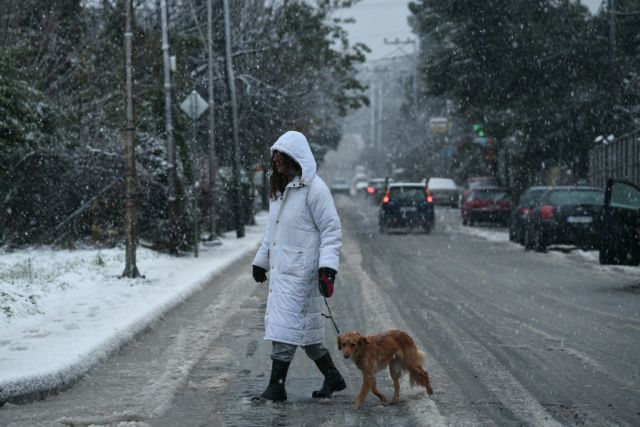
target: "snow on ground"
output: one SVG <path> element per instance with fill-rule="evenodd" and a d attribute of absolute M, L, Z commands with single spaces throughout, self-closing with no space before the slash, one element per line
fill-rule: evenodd
<path fill-rule="evenodd" d="M 262 213 L 256 216 L 257 225 L 246 227 L 245 239 L 235 239 L 235 232 L 224 234 L 221 246 L 202 246 L 198 259 L 191 254 L 174 257 L 142 248 L 137 248 L 137 265 L 144 278 L 132 279 L 119 279 L 124 267 L 124 248 L 106 249 L 58 250 L 43 248 L 12 252 L 0 252 L 0 402 L 10 397 L 52 389 L 76 379 L 101 360 L 120 347 L 190 295 L 214 275 L 248 253 L 255 251 L 266 227 L 267 215 Z"/>
<path fill-rule="evenodd" d="M 596 269 L 609 272 L 613 271 L 626 274 L 640 275 L 640 267 L 632 266 L 625 266 L 603 265 L 599 265 L 599 254 L 597 250 L 590 250 L 590 251 L 578 249 L 574 246 L 566 245 L 552 245 L 547 254 L 561 261 L 565 261 L 578 258 L 583 261 L 593 264 Z M 523 250 L 522 245 L 509 241 L 509 233 L 507 229 L 501 228 L 495 228 L 484 226 L 478 227 L 464 226 L 460 225 L 455 227 L 455 230 L 462 233 L 479 237 L 492 242 L 504 242 L 508 243 L 519 250 Z"/>
<path fill-rule="evenodd" d="M 496 242 L 509 242 L 509 233 L 505 229 L 499 228 L 480 228 L 468 226 L 460 226 L 458 230 L 466 234 L 468 234 L 483 238 L 489 241 Z"/>

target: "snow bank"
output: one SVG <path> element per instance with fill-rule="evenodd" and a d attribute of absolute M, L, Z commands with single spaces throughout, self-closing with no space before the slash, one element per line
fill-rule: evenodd
<path fill-rule="evenodd" d="M 0 252 L 0 372 L 0 401 L 27 395 L 36 395 L 65 387 L 149 326 L 198 289 L 214 275 L 248 253 L 254 251 L 266 228 L 267 215 L 263 213 L 256 217 L 257 225 L 247 227 L 245 239 L 235 239 L 235 233 L 228 233 L 223 237 L 221 246 L 201 247 L 199 259 L 190 254 L 179 257 L 173 257 L 142 248 L 137 249 L 137 265 L 144 278 L 132 279 L 118 278 L 124 268 L 124 248 L 97 250 L 92 249 L 74 250 L 33 249 L 12 253 Z"/>

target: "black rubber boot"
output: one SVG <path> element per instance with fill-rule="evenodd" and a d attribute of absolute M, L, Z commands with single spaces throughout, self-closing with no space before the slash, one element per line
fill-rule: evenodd
<path fill-rule="evenodd" d="M 286 378 L 290 364 L 290 362 L 284 362 L 274 359 L 272 365 L 271 377 L 270 378 L 269 383 L 265 391 L 259 396 L 254 396 L 251 401 L 268 401 L 279 402 L 288 400 L 285 388 Z"/>
<path fill-rule="evenodd" d="M 346 387 L 346 383 L 338 370 L 335 366 L 329 353 L 327 352 L 323 357 L 315 361 L 316 365 L 325 377 L 323 384 L 320 390 L 315 391 L 311 394 L 313 398 L 326 398 L 331 396 L 333 392 L 344 390 Z"/>

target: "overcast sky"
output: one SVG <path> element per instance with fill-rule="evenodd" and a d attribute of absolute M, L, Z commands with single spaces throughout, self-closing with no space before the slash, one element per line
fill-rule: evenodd
<path fill-rule="evenodd" d="M 367 58 L 373 60 L 412 52 L 413 45 L 389 45 L 384 43 L 385 37 L 388 42 L 395 42 L 397 38 L 401 41 L 414 38 L 407 22 L 407 18 L 409 14 L 408 7 L 410 0 L 362 0 L 353 7 L 341 12 L 339 16 L 352 17 L 356 19 L 356 23 L 344 25 L 350 34 L 352 43 L 362 42 L 368 45 L 373 51 Z M 599 8 L 602 0 L 581 0 L 593 13 Z"/>

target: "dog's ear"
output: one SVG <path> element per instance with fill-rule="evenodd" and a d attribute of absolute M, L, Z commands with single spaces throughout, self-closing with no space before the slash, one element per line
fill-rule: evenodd
<path fill-rule="evenodd" d="M 362 336 L 358 339 L 357 343 L 358 347 L 365 347 L 367 343 L 367 338 L 363 336 Z"/>
<path fill-rule="evenodd" d="M 338 350 L 341 350 L 342 346 L 341 340 L 341 336 L 339 335 L 337 335 L 337 344 Z"/>

